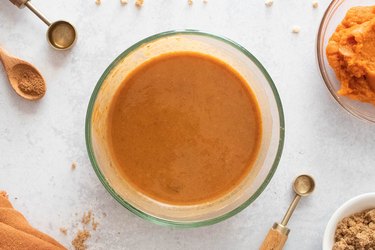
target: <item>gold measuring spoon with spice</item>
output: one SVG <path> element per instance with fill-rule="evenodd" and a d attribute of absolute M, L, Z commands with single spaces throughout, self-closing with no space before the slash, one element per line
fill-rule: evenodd
<path fill-rule="evenodd" d="M 287 240 L 290 229 L 286 227 L 289 220 L 297 205 L 301 198 L 310 195 L 314 191 L 315 185 L 314 179 L 308 175 L 299 175 L 295 180 L 293 185 L 293 189 L 296 194 L 295 197 L 287 211 L 281 223 L 275 223 L 268 233 L 265 240 L 259 250 L 282 250 Z"/>
<path fill-rule="evenodd" d="M 9 82 L 12 87 L 18 95 L 28 100 L 37 100 L 41 98 L 45 95 L 46 89 L 46 85 L 44 79 L 40 73 L 34 66 L 29 63 L 18 58 L 16 58 L 6 53 L 4 49 L 0 48 L 0 59 L 8 76 Z"/>
<path fill-rule="evenodd" d="M 47 39 L 49 43 L 54 49 L 61 50 L 66 50 L 72 47 L 76 40 L 77 36 L 76 31 L 73 25 L 66 21 L 61 20 L 56 22 L 52 23 L 39 11 L 33 6 L 29 0 L 9 0 L 20 9 L 25 7 L 25 6 L 29 9 L 45 23 L 49 26 L 47 33 Z"/>

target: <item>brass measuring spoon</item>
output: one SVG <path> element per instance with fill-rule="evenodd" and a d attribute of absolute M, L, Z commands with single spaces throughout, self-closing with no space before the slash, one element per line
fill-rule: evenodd
<path fill-rule="evenodd" d="M 261 250 L 282 250 L 287 240 L 290 229 L 286 227 L 289 220 L 297 205 L 301 198 L 310 195 L 314 191 L 315 185 L 314 179 L 308 175 L 299 175 L 295 180 L 293 185 L 293 189 L 296 194 L 295 197 L 287 211 L 281 223 L 275 223 L 268 233 L 260 249 Z"/>
<path fill-rule="evenodd" d="M 31 4 L 30 0 L 9 0 L 20 9 L 25 7 L 25 6 L 29 9 L 45 23 L 49 27 L 47 31 L 47 39 L 49 43 L 54 49 L 61 50 L 66 50 L 72 47 L 76 40 L 77 36 L 76 31 L 73 25 L 66 21 L 61 20 L 52 23 L 39 11 Z"/>

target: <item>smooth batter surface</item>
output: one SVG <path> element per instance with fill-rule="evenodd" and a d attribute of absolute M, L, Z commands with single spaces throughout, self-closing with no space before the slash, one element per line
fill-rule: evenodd
<path fill-rule="evenodd" d="M 251 169 L 260 148 L 262 129 L 260 111 L 254 96 L 243 78 L 226 64 L 212 57 L 191 52 L 182 52 L 159 56 L 140 66 L 126 78 L 111 103 L 108 129 L 112 154 L 123 177 L 142 193 L 157 200 L 172 204 L 196 204 L 217 198 L 233 189 Z"/>

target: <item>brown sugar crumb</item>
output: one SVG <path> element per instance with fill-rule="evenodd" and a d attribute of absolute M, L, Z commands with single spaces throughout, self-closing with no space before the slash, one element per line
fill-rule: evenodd
<path fill-rule="evenodd" d="M 375 209 L 371 209 L 358 213 L 357 213 L 345 218 L 341 221 L 339 223 L 336 229 L 335 236 L 335 243 L 332 250 L 339 250 L 356 249 L 360 250 L 371 249 L 375 249 Z"/>
<path fill-rule="evenodd" d="M 94 218 L 92 218 L 92 228 L 95 232 L 97 228 L 99 224 L 100 223 L 96 222 Z"/>
<path fill-rule="evenodd" d="M 63 227 L 62 227 L 59 229 L 62 234 L 66 236 L 67 234 L 67 229 Z"/>
<path fill-rule="evenodd" d="M 144 0 L 136 0 L 135 5 L 138 7 L 142 7 L 143 3 L 144 5 Z"/>
<path fill-rule="evenodd" d="M 90 222 L 92 218 L 92 212 L 91 210 L 86 213 L 84 213 L 83 218 L 82 216 L 81 223 L 84 225 L 88 225 Z"/>
<path fill-rule="evenodd" d="M 80 224 L 81 229 L 78 230 L 74 238 L 71 243 L 74 249 L 77 250 L 86 250 L 87 248 L 86 241 L 91 237 L 91 233 L 93 229 L 95 232 L 99 224 L 96 220 L 95 221 L 94 215 L 90 209 L 89 211 L 84 213 L 82 218 L 81 219 Z M 74 226 L 76 228 L 80 225 L 77 222 Z M 63 233 L 62 229 L 60 227 L 60 231 Z"/>
<path fill-rule="evenodd" d="M 71 170 L 74 171 L 77 167 L 77 163 L 75 162 L 73 162 L 71 166 Z"/>
<path fill-rule="evenodd" d="M 86 250 L 87 248 L 86 242 L 89 237 L 91 236 L 90 232 L 86 230 L 79 230 L 76 235 L 72 242 L 72 244 L 75 250 Z"/>

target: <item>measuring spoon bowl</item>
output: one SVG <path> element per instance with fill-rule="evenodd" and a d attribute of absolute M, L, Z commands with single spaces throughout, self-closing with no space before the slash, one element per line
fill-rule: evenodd
<path fill-rule="evenodd" d="M 315 188 L 315 184 L 314 180 L 311 176 L 307 175 L 299 175 L 295 180 L 293 186 L 293 188 L 296 194 L 302 196 L 307 196 L 311 194 L 314 190 Z"/>
<path fill-rule="evenodd" d="M 61 20 L 53 23 L 49 26 L 47 33 L 47 39 L 49 43 L 54 49 L 61 50 L 66 50 L 72 47 L 76 41 L 77 35 L 76 31 L 73 25 L 66 21 Z"/>

